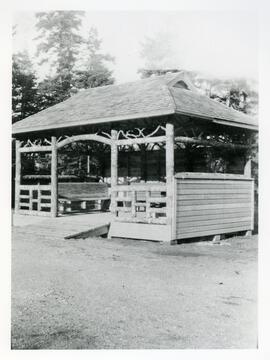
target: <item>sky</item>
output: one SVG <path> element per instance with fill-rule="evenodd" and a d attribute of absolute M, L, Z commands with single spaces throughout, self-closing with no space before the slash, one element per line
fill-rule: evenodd
<path fill-rule="evenodd" d="M 212 11 L 128 11 L 93 11 L 86 13 L 83 21 L 82 34 L 86 35 L 88 29 L 92 26 L 96 27 L 102 41 L 102 50 L 115 57 L 115 62 L 112 67 L 113 75 L 118 83 L 139 79 L 138 69 L 144 67 L 144 61 L 140 55 L 141 45 L 145 38 L 163 35 L 164 42 L 168 41 L 171 45 L 172 51 L 167 60 L 167 65 L 182 69 L 199 71 L 215 77 L 243 77 L 257 80 L 258 64 L 257 54 L 258 50 L 258 26 L 256 17 L 252 12 Z M 14 12 L 13 23 L 17 25 L 17 32 L 13 41 L 13 51 L 15 52 L 27 49 L 33 60 L 37 74 L 41 78 L 49 72 L 48 66 L 41 67 L 37 65 L 34 56 L 37 42 L 33 40 L 37 35 L 35 28 L 35 12 Z"/>

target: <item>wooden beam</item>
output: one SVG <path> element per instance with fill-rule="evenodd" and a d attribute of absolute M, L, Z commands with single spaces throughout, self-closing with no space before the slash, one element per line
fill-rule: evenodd
<path fill-rule="evenodd" d="M 58 211 L 58 191 L 57 186 L 58 188 L 57 168 L 57 141 L 55 136 L 52 136 L 51 141 L 52 150 L 51 159 L 51 216 L 53 217 L 57 217 Z"/>
<path fill-rule="evenodd" d="M 103 143 L 109 145 L 111 145 L 111 139 L 107 138 L 106 137 L 94 134 L 86 134 L 84 135 L 80 135 L 72 136 L 66 139 L 61 141 L 57 144 L 57 149 L 61 148 L 66 145 L 76 141 L 84 141 L 89 140 Z"/>
<path fill-rule="evenodd" d="M 123 139 L 117 140 L 117 145 L 122 146 L 126 145 L 130 146 L 136 144 L 143 144 L 156 143 L 165 142 L 166 140 L 166 136 L 157 136 L 155 137 L 136 138 L 130 139 Z"/>
<path fill-rule="evenodd" d="M 22 153 L 37 152 L 49 152 L 53 149 L 52 148 L 51 146 L 32 146 L 30 147 L 21 147 L 19 151 Z"/>
<path fill-rule="evenodd" d="M 15 144 L 15 156 L 16 160 L 15 179 L 15 213 L 18 213 L 20 208 L 20 193 L 21 175 L 21 155 L 20 150 L 21 142 L 18 140 L 16 140 Z"/>
<path fill-rule="evenodd" d="M 20 209 L 19 212 L 19 214 L 25 215 L 42 216 L 49 217 L 51 216 L 49 211 L 40 211 L 30 210 L 26 210 Z"/>
<path fill-rule="evenodd" d="M 144 184 L 138 183 L 132 183 L 134 184 L 126 185 L 119 185 L 115 186 L 113 190 L 118 192 L 121 191 L 125 192 L 134 191 L 148 191 L 153 192 L 158 191 L 162 192 L 166 191 L 166 184 L 155 184 L 147 183 L 149 184 L 143 183 Z"/>

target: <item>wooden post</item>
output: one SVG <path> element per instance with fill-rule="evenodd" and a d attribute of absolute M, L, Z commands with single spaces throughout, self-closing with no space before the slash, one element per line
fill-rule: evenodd
<path fill-rule="evenodd" d="M 130 153 L 128 149 L 127 154 L 127 173 L 128 183 L 129 185 L 130 171 Z"/>
<path fill-rule="evenodd" d="M 40 185 L 40 181 L 37 186 L 37 211 L 41 211 L 41 194 Z"/>
<path fill-rule="evenodd" d="M 146 197 L 146 210 L 145 208 L 146 214 L 146 221 L 150 221 L 151 217 L 150 208 L 150 200 L 149 202 L 150 195 L 150 191 L 146 191 L 145 193 Z"/>
<path fill-rule="evenodd" d="M 118 146 L 116 142 L 117 140 L 117 131 L 115 130 L 111 130 L 111 142 L 112 140 L 111 147 L 111 209 L 112 213 L 115 213 L 116 204 L 115 201 L 116 194 L 114 190 L 117 185 L 118 181 Z"/>
<path fill-rule="evenodd" d="M 248 177 L 251 177 L 251 157 L 248 157 L 245 164 L 244 171 L 244 175 Z"/>
<path fill-rule="evenodd" d="M 87 155 L 87 175 L 90 175 L 90 157 L 91 156 Z"/>
<path fill-rule="evenodd" d="M 131 191 L 131 200 L 132 198 L 131 205 L 131 215 L 132 217 L 136 217 L 137 213 L 136 215 L 136 205 L 135 207 L 136 199 L 136 193 L 135 191 Z"/>
<path fill-rule="evenodd" d="M 245 235 L 247 236 L 251 236 L 252 235 L 252 231 L 250 231 L 254 229 L 254 192 L 254 181 L 252 185 L 251 196 L 251 220 L 252 218 L 251 225 L 251 229 L 247 231 Z M 250 178 L 252 177 L 251 170 L 251 156 L 247 157 L 244 169 L 244 175 Z"/>
<path fill-rule="evenodd" d="M 174 128 L 172 124 L 166 124 L 166 183 L 170 185 L 171 187 L 172 180 L 174 176 Z"/>
<path fill-rule="evenodd" d="M 20 208 L 20 194 L 21 176 L 21 154 L 19 150 L 21 145 L 21 142 L 18 140 L 17 139 L 15 143 L 16 145 L 15 156 L 16 162 L 15 167 L 16 165 L 15 172 L 15 213 L 18 213 Z"/>
<path fill-rule="evenodd" d="M 175 220 L 172 219 L 173 211 L 172 212 L 173 204 L 173 189 L 174 167 L 174 126 L 171 124 L 166 124 L 166 182 L 167 202 L 166 206 L 167 212 L 167 224 L 171 225 L 171 229 L 173 228 L 171 223 Z"/>
<path fill-rule="evenodd" d="M 57 168 L 58 163 L 57 158 L 57 144 L 56 137 L 52 136 L 51 139 L 52 154 L 51 155 L 51 216 L 53 217 L 57 217 L 58 211 L 58 191 L 57 186 L 58 188 Z"/>

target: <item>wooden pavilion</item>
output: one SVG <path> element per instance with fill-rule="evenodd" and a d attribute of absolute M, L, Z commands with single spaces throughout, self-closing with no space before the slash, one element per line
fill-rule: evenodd
<path fill-rule="evenodd" d="M 109 236 L 114 237 L 122 237 L 153 240 L 173 241 L 179 239 L 222 234 L 253 230 L 253 220 L 254 208 L 253 196 L 254 181 L 251 177 L 250 151 L 257 126 L 255 119 L 204 96 L 193 85 L 184 72 L 180 72 L 119 85 L 112 85 L 84 90 L 65 101 L 20 121 L 13 125 L 13 136 L 16 140 L 15 212 L 20 213 L 58 217 L 61 200 L 85 202 L 92 200 L 110 198 L 110 210 L 113 215 Z M 89 156 L 98 156 L 100 160 L 99 175 L 102 175 L 103 183 L 76 182 L 65 182 L 65 174 L 60 176 L 58 167 L 60 154 L 74 143 L 88 142 Z M 51 165 L 47 183 L 41 183 L 35 175 L 31 184 L 25 182 L 21 163 L 22 157 L 36 153 L 47 154 Z M 106 194 L 105 183 L 109 185 L 109 193 Z"/>

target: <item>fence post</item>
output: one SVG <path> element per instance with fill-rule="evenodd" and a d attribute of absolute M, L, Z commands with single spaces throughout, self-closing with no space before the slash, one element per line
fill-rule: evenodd
<path fill-rule="evenodd" d="M 20 208 L 20 195 L 21 175 L 21 155 L 20 150 L 21 142 L 18 140 L 16 140 L 15 143 L 16 148 L 15 153 L 15 161 L 16 159 L 15 166 L 15 213 L 18 213 Z"/>
<path fill-rule="evenodd" d="M 51 147 L 52 151 L 51 156 L 51 216 L 53 217 L 57 217 L 58 213 L 58 186 L 57 167 L 58 163 L 57 150 L 57 144 L 56 137 L 52 135 L 51 140 Z"/>
<path fill-rule="evenodd" d="M 116 194 L 114 190 L 117 185 L 118 181 L 118 154 L 117 135 L 117 131 L 115 130 L 111 130 L 111 211 L 114 215 L 115 213 L 116 204 L 115 202 Z"/>
<path fill-rule="evenodd" d="M 173 197 L 173 189 L 174 167 L 174 126 L 171 124 L 167 123 L 166 126 L 166 195 L 167 199 L 166 203 L 167 223 L 168 224 L 172 227 L 172 219 Z"/>

